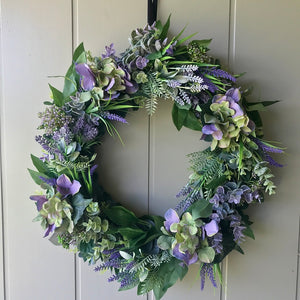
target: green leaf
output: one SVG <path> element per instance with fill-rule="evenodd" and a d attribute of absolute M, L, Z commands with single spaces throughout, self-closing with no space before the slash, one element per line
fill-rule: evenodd
<path fill-rule="evenodd" d="M 92 199 L 85 199 L 81 193 L 77 193 L 76 195 L 72 197 L 71 202 L 71 204 L 74 210 L 73 215 L 73 221 L 75 225 L 77 224 L 79 220 L 82 216 L 85 209 L 92 201 Z"/>
<path fill-rule="evenodd" d="M 85 50 L 82 42 L 75 50 L 73 56 L 73 62 L 72 64 L 69 68 L 65 76 L 63 95 L 65 99 L 74 94 L 77 90 L 77 86 L 76 82 L 78 82 L 79 78 L 79 76 L 76 71 L 75 68 L 75 63 L 86 63 L 87 59 L 86 58 Z"/>
<path fill-rule="evenodd" d="M 194 36 L 198 34 L 199 33 L 194 33 L 182 39 L 177 42 L 176 46 L 179 46 L 180 45 Z"/>
<path fill-rule="evenodd" d="M 73 61 L 76 61 L 77 63 L 78 58 L 83 54 L 81 53 L 85 53 L 85 51 L 83 43 L 82 44 L 81 42 L 75 50 L 73 56 Z"/>
<path fill-rule="evenodd" d="M 45 163 L 39 158 L 31 154 L 31 159 L 34 166 L 35 166 L 38 171 L 39 172 L 47 175 L 51 177 L 53 175 L 51 171 L 49 169 L 46 163 Z"/>
<path fill-rule="evenodd" d="M 183 109 L 179 109 L 177 105 L 174 103 L 172 110 L 172 119 L 174 124 L 178 131 L 181 129 L 187 116 L 188 112 L 187 110 Z"/>
<path fill-rule="evenodd" d="M 105 215 L 113 222 L 118 225 L 126 227 L 127 226 L 129 226 L 138 222 L 138 218 L 136 217 L 134 213 L 128 210 L 124 207 L 120 206 L 114 206 L 104 210 Z"/>
<path fill-rule="evenodd" d="M 49 83 L 49 86 L 51 90 L 53 98 L 53 99 L 55 105 L 60 107 L 63 106 L 64 102 L 64 97 L 63 93 L 58 90 L 51 85 Z"/>
<path fill-rule="evenodd" d="M 213 262 L 215 256 L 215 252 L 213 248 L 211 247 L 207 247 L 200 249 L 198 252 L 198 257 L 201 262 L 205 263 L 209 263 Z"/>
<path fill-rule="evenodd" d="M 160 35 L 160 39 L 163 40 L 167 37 L 168 32 L 170 25 L 170 20 L 171 14 L 170 14 L 167 20 L 162 29 L 162 31 Z"/>
<path fill-rule="evenodd" d="M 255 237 L 253 232 L 249 225 L 246 225 L 246 228 L 243 230 L 243 234 L 253 239 L 254 241 L 255 239 Z"/>
<path fill-rule="evenodd" d="M 129 241 L 131 246 L 135 245 L 137 242 L 144 238 L 145 238 L 146 234 L 144 231 L 138 228 L 132 228 L 129 227 L 125 228 L 119 228 L 118 232 L 126 239 Z"/>
<path fill-rule="evenodd" d="M 40 178 L 40 177 L 49 178 L 48 176 L 42 173 L 34 171 L 35 170 L 28 169 L 29 172 L 32 178 L 36 184 L 40 185 L 45 182 L 41 179 Z"/>
<path fill-rule="evenodd" d="M 127 260 L 131 259 L 134 257 L 128 253 L 124 251 L 119 251 L 119 252 L 121 256 L 122 257 Z"/>
<path fill-rule="evenodd" d="M 206 189 L 208 190 L 212 190 L 225 183 L 227 179 L 226 175 L 224 175 L 222 176 L 217 178 L 213 180 L 208 184 L 206 185 Z"/>
<path fill-rule="evenodd" d="M 92 97 L 91 92 L 89 91 L 85 92 L 82 92 L 80 95 L 80 101 L 78 102 L 83 103 L 89 101 Z"/>
<path fill-rule="evenodd" d="M 63 93 L 64 97 L 67 98 L 72 95 L 77 91 L 77 85 L 76 83 L 79 79 L 79 75 L 76 73 L 74 64 L 72 64 L 69 68 L 65 76 L 64 86 Z"/>
<path fill-rule="evenodd" d="M 159 51 L 151 53 L 145 57 L 147 57 L 147 59 L 152 60 L 158 59 L 162 57 L 162 53 Z"/>
<path fill-rule="evenodd" d="M 254 102 L 248 102 L 246 103 L 247 107 L 247 111 L 261 111 L 265 110 L 264 108 L 268 106 L 272 105 L 278 102 L 281 102 L 278 100 L 274 100 L 276 101 L 270 101 Z"/>
<path fill-rule="evenodd" d="M 169 262 L 162 265 L 159 269 L 158 274 L 163 280 L 162 284 L 158 285 L 155 285 L 153 289 L 156 300 L 157 300 L 161 299 L 168 289 L 169 288 L 175 284 L 178 279 L 182 280 L 183 278 L 186 274 L 188 270 L 189 269 L 185 266 L 181 266 L 180 261 L 176 260 L 178 259 L 172 258 Z"/>
<path fill-rule="evenodd" d="M 240 246 L 236 244 L 234 249 L 239 252 L 239 253 L 244 254 L 244 252 Z"/>
<path fill-rule="evenodd" d="M 193 130 L 200 131 L 202 130 L 202 124 L 200 120 L 195 116 L 194 112 L 190 110 L 187 115 L 185 119 L 184 120 L 183 124 L 184 126 Z"/>
<path fill-rule="evenodd" d="M 187 211 L 191 213 L 194 220 L 198 219 L 199 218 L 205 218 L 211 215 L 212 209 L 212 204 L 209 202 L 203 199 L 195 202 L 189 207 Z"/>
<path fill-rule="evenodd" d="M 157 244 L 160 249 L 165 250 L 171 249 L 173 240 L 174 240 L 174 238 L 169 236 L 168 236 L 163 235 L 159 237 L 157 241 Z"/>

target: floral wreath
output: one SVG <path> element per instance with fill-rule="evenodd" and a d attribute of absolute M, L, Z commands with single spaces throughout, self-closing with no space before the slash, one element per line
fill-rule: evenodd
<path fill-rule="evenodd" d="M 32 154 L 32 161 L 37 171 L 29 170 L 33 179 L 44 191 L 29 198 L 36 203 L 38 214 L 34 221 L 40 221 L 46 236 L 52 235 L 51 240 L 57 242 L 67 249 L 75 249 L 83 260 L 96 265 L 95 271 L 110 269 L 113 275 L 107 281 L 119 281 L 121 291 L 137 286 L 139 296 L 153 290 L 157 300 L 179 279 L 184 278 L 190 264 L 199 263 L 202 290 L 207 276 L 216 288 L 216 279 L 221 280 L 220 263 L 233 249 L 243 253 L 240 245 L 246 236 L 254 238 L 249 218 L 245 211 L 250 204 L 263 202 L 265 193 L 271 195 L 275 192 L 270 165 L 281 166 L 268 153 L 283 153 L 282 149 L 263 140 L 262 123 L 258 111 L 277 101 L 247 102 L 248 90 L 242 90 L 236 86 L 236 76 L 222 69 L 219 62 L 208 54 L 210 40 L 190 40 L 193 35 L 181 39 L 183 31 L 171 39 L 167 37 L 170 23 L 170 17 L 164 26 L 158 21 L 141 29 L 134 30 L 131 34 L 129 48 L 117 57 L 112 44 L 105 48 L 105 53 L 100 57 L 94 57 L 80 44 L 73 54 L 73 62 L 66 74 L 62 92 L 50 85 L 52 101 L 45 102 L 46 108 L 40 114 L 42 135 L 36 136 L 36 141 L 43 147 L 43 155 L 40 159 Z M 200 132 L 201 138 L 211 144 L 206 150 L 189 154 L 192 172 L 187 183 L 178 193 L 179 202 L 174 209 L 168 209 L 164 216 L 145 215 L 140 217 L 112 199 L 97 182 L 95 149 L 106 133 L 119 136 L 114 123 L 127 123 L 125 118 L 128 110 L 135 110 L 144 106 L 150 115 L 154 113 L 159 99 L 173 99 L 172 119 L 178 131 L 184 126 Z"/>

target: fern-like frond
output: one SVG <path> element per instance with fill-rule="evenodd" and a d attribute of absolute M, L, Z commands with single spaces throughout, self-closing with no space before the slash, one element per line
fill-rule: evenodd
<path fill-rule="evenodd" d="M 192 178 L 199 178 L 202 185 L 203 183 L 207 184 L 212 181 L 222 176 L 224 171 L 224 167 L 222 162 L 219 157 L 219 151 L 211 151 L 209 148 L 203 151 L 193 153 L 188 155 L 190 157 L 191 169 L 195 174 Z"/>
<path fill-rule="evenodd" d="M 145 101 L 145 107 L 149 115 L 153 115 L 155 113 L 157 106 L 157 98 L 155 97 L 151 97 L 153 98 L 146 98 Z"/>
<path fill-rule="evenodd" d="M 139 284 L 139 294 L 145 294 L 149 292 L 155 288 L 153 287 L 161 287 L 163 283 L 163 277 L 158 273 L 158 269 L 153 269 L 155 270 L 150 271 L 147 277 L 144 281 Z"/>

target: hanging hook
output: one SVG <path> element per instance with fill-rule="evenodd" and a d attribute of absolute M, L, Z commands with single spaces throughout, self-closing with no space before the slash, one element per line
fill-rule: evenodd
<path fill-rule="evenodd" d="M 148 17 L 147 21 L 149 25 L 151 25 L 156 21 L 157 17 L 157 4 L 158 0 L 148 0 Z"/>

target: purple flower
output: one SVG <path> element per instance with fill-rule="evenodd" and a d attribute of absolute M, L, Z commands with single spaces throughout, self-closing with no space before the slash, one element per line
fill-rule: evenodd
<path fill-rule="evenodd" d="M 105 46 L 105 52 L 106 53 L 102 54 L 102 58 L 113 57 L 114 57 L 115 53 L 114 45 L 112 42 L 109 46 Z"/>
<path fill-rule="evenodd" d="M 80 64 L 76 64 L 75 67 L 76 72 L 80 75 L 80 79 L 81 87 L 86 91 L 92 90 L 96 83 L 95 77 L 90 68 L 86 63 L 82 63 Z"/>
<path fill-rule="evenodd" d="M 229 108 L 233 109 L 235 112 L 235 114 L 231 117 L 235 118 L 235 117 L 244 115 L 244 113 L 241 107 L 236 103 L 240 101 L 241 96 L 240 92 L 238 88 L 231 88 L 224 94 L 226 95 L 218 95 L 214 96 L 212 103 L 221 103 L 225 101 L 229 102 Z"/>
<path fill-rule="evenodd" d="M 146 64 L 150 61 L 147 58 L 140 56 L 136 59 L 136 64 L 137 68 L 142 70 L 143 69 L 148 65 Z"/>
<path fill-rule="evenodd" d="M 44 237 L 46 237 L 51 233 L 53 233 L 56 227 L 55 224 L 50 224 L 52 225 L 49 225 L 44 235 Z"/>
<path fill-rule="evenodd" d="M 31 198 L 30 199 L 34 201 L 36 201 L 37 210 L 39 211 L 41 210 L 44 203 L 48 201 L 49 200 L 45 197 L 47 196 L 41 195 L 34 195 L 29 197 Z"/>
<path fill-rule="evenodd" d="M 210 134 L 212 135 L 214 139 L 219 140 L 221 140 L 223 136 L 223 134 L 221 130 L 217 128 L 215 124 L 209 124 L 211 125 L 207 125 L 203 126 L 202 131 L 203 134 L 206 135 L 210 135 Z"/>
<path fill-rule="evenodd" d="M 212 220 L 204 226 L 204 228 L 206 232 L 207 236 L 211 237 L 212 236 L 216 234 L 219 230 L 217 222 L 214 220 Z"/>
<path fill-rule="evenodd" d="M 104 112 L 106 113 L 103 113 L 103 117 L 106 119 L 114 121 L 116 121 L 126 124 L 128 123 L 126 119 L 119 116 L 119 115 L 108 112 Z"/>
<path fill-rule="evenodd" d="M 92 176 L 97 168 L 99 166 L 96 164 L 92 166 L 90 170 L 90 176 Z"/>
<path fill-rule="evenodd" d="M 233 190 L 230 194 L 228 202 L 231 203 L 239 204 L 241 200 L 242 195 L 244 194 L 244 190 L 240 188 Z"/>
<path fill-rule="evenodd" d="M 188 252 L 189 251 L 181 252 L 179 249 L 179 244 L 176 244 L 173 250 L 173 256 L 180 260 L 184 261 L 186 265 L 190 265 L 197 262 L 198 258 L 196 251 L 193 255 Z"/>
<path fill-rule="evenodd" d="M 214 275 L 213 268 L 211 264 L 203 264 L 201 270 L 200 269 L 201 285 L 201 290 L 205 289 L 204 288 L 206 275 L 207 275 L 214 287 L 217 287 L 217 284 Z"/>
<path fill-rule="evenodd" d="M 169 231 L 170 231 L 170 226 L 174 223 L 179 223 L 180 221 L 180 220 L 176 211 L 170 208 L 170 209 L 167 210 L 164 216 L 166 220 L 164 223 L 165 228 Z"/>
<path fill-rule="evenodd" d="M 170 45 L 170 47 L 166 50 L 166 54 L 171 55 L 175 54 L 174 53 L 174 49 L 177 43 L 177 41 L 174 42 L 174 43 Z"/>
<path fill-rule="evenodd" d="M 39 178 L 47 184 L 51 186 L 55 186 L 56 184 L 56 179 L 54 178 L 47 178 L 40 176 Z"/>
<path fill-rule="evenodd" d="M 63 174 L 57 178 L 57 190 L 64 198 L 68 196 L 69 195 L 75 195 L 80 189 L 81 185 L 77 180 L 73 180 L 73 184 L 71 181 L 65 174 Z"/>

